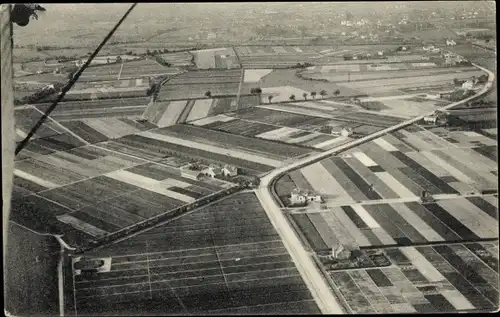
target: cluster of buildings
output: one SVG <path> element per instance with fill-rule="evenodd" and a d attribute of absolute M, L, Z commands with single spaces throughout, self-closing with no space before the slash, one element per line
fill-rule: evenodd
<path fill-rule="evenodd" d="M 290 201 L 291 206 L 295 205 L 299 205 L 301 206 L 306 204 L 310 202 L 323 202 L 323 200 L 321 196 L 311 192 L 297 188 L 296 188 L 291 192 Z"/>
<path fill-rule="evenodd" d="M 442 57 L 444 60 L 444 64 L 447 66 L 454 66 L 464 62 L 467 62 L 467 59 L 459 55 L 449 51 L 446 51 L 442 52 Z"/>
<path fill-rule="evenodd" d="M 355 26 L 362 26 L 366 25 L 370 23 L 371 22 L 366 19 L 362 18 L 362 19 L 356 21 L 348 20 L 342 20 L 341 23 L 342 26 L 352 27 Z"/>
<path fill-rule="evenodd" d="M 424 45 L 422 49 L 427 52 L 434 53 L 439 53 L 441 50 L 438 48 L 434 47 L 434 45 L 426 45 L 425 47 Z"/>
<path fill-rule="evenodd" d="M 199 179 L 203 177 L 207 177 L 214 178 L 219 176 L 228 177 L 233 177 L 238 175 L 238 168 L 232 165 L 227 164 L 222 167 L 214 164 L 207 166 L 198 166 L 194 164 L 188 164 L 181 167 L 180 166 L 181 176 L 195 180 Z"/>

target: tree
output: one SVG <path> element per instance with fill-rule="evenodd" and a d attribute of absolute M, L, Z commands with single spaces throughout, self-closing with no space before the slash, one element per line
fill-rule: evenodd
<path fill-rule="evenodd" d="M 205 94 L 205 95 L 207 98 L 211 98 L 211 92 L 209 91 L 208 90 Z"/>
<path fill-rule="evenodd" d="M 151 55 L 151 51 L 148 49 L 147 48 L 146 53 L 147 55 Z"/>
<path fill-rule="evenodd" d="M 258 88 L 251 88 L 250 92 L 253 94 L 261 95 L 260 94 L 262 93 L 262 89 L 257 87 Z"/>
<path fill-rule="evenodd" d="M 307 100 L 307 95 L 309 94 L 306 93 L 304 93 L 302 94 L 304 99 Z"/>
<path fill-rule="evenodd" d="M 312 93 L 311 91 L 311 95 L 314 100 L 317 94 L 314 90 Z"/>
<path fill-rule="evenodd" d="M 119 54 L 116 58 L 117 63 L 118 62 L 121 62 L 122 60 L 121 56 Z"/>
<path fill-rule="evenodd" d="M 110 62 L 110 58 L 108 56 L 107 60 L 107 64 L 111 63 Z"/>
<path fill-rule="evenodd" d="M 324 98 L 327 94 L 328 93 L 324 90 L 321 90 L 319 94 Z"/>
<path fill-rule="evenodd" d="M 459 85 L 459 81 L 456 77 L 455 79 L 454 77 L 453 82 L 455 86 Z"/>
<path fill-rule="evenodd" d="M 273 98 L 273 96 L 271 95 L 269 96 L 268 97 L 269 102 L 270 104 Z"/>
<path fill-rule="evenodd" d="M 340 94 L 340 90 L 337 89 L 334 93 L 335 96 L 338 96 Z"/>
<path fill-rule="evenodd" d="M 290 95 L 289 99 L 293 101 L 296 99 L 295 95 L 293 94 L 291 95 Z"/>

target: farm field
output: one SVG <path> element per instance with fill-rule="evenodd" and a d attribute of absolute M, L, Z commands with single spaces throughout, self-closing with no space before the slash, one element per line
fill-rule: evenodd
<path fill-rule="evenodd" d="M 218 48 L 216 49 L 207 49 L 203 50 L 191 51 L 190 52 L 193 56 L 193 61 L 198 69 L 225 69 L 240 68 L 239 62 L 236 54 L 232 48 Z"/>
<path fill-rule="evenodd" d="M 310 62 L 316 65 L 323 65 L 327 64 L 340 63 L 344 62 L 343 55 L 348 54 L 358 54 L 371 52 L 372 54 L 381 49 L 388 48 L 393 49 L 398 46 L 393 45 L 380 45 L 376 47 L 372 46 L 341 46 L 337 47 L 333 46 L 257 46 L 235 47 L 241 63 L 244 68 L 282 68 L 294 66 L 298 63 Z"/>
<path fill-rule="evenodd" d="M 226 97 L 224 98 L 213 98 L 167 101 L 160 101 L 150 104 L 144 111 L 143 116 L 151 122 L 159 127 L 166 127 L 174 124 L 195 121 L 206 117 L 213 116 L 236 110 L 239 108 L 236 106 L 237 97 Z M 240 96 L 239 109 L 243 109 L 255 106 L 259 104 L 258 96 Z"/>
<path fill-rule="evenodd" d="M 8 241 L 4 253 L 4 264 L 3 268 L 4 278 L 4 311 L 10 314 L 20 316 L 34 315 L 41 316 L 57 315 L 59 313 L 57 275 L 57 267 L 58 257 L 51 254 L 60 250 L 59 243 L 51 236 L 43 236 L 36 234 L 9 221 Z"/>
<path fill-rule="evenodd" d="M 191 159 L 210 164 L 231 164 L 243 170 L 246 174 L 257 175 L 272 170 L 273 166 L 268 164 L 275 164 L 273 160 L 267 163 L 251 161 L 254 157 L 238 151 L 221 153 L 220 149 L 216 150 L 211 146 L 205 145 L 201 143 L 196 143 L 194 147 L 190 144 L 182 143 L 175 138 L 166 139 L 161 134 L 153 133 L 154 134 L 142 135 L 135 134 L 125 136 L 121 138 L 99 143 L 98 145 L 108 149 L 122 153 L 146 158 L 150 160 L 170 155 L 181 157 L 189 161 Z"/>
<path fill-rule="evenodd" d="M 323 209 L 319 209 L 312 206 L 288 211 L 292 220 L 296 223 L 313 251 L 326 251 L 336 244 L 340 243 L 344 245 L 370 249 L 381 247 L 393 247 L 414 246 L 450 242 L 471 242 L 498 239 L 498 199 L 493 195 L 477 195 L 464 197 L 447 197 L 437 198 L 436 203 L 422 204 L 416 200 L 403 202 L 395 200 L 387 200 L 387 202 L 359 203 L 345 203 Z"/>
<path fill-rule="evenodd" d="M 257 163 L 260 162 L 275 167 L 280 166 L 283 160 L 292 158 L 310 153 L 311 150 L 303 148 L 244 136 L 206 129 L 198 126 L 190 125 L 176 125 L 142 133 L 140 134 L 169 142 L 187 145 L 191 144 L 195 147 L 202 149 L 206 149 L 218 153 L 226 151 L 231 155 L 237 156 Z"/>
<path fill-rule="evenodd" d="M 194 58 L 192 54 L 188 52 L 184 51 L 182 52 L 169 53 L 161 54 L 160 57 L 164 62 L 171 64 L 174 67 L 179 67 L 194 66 L 193 59 Z"/>
<path fill-rule="evenodd" d="M 58 148 L 64 149 L 64 144 L 58 145 L 59 143 L 64 142 L 72 144 L 77 141 L 76 145 L 82 145 L 82 141 L 94 143 L 106 140 L 111 138 L 115 138 L 156 127 L 156 126 L 148 122 L 139 122 L 137 121 L 146 108 L 149 98 L 143 97 L 138 98 L 133 98 L 77 101 L 68 101 L 59 103 L 58 107 L 52 112 L 50 118 L 39 130 L 42 136 L 51 136 L 57 134 L 63 134 L 68 136 L 62 139 L 47 140 L 47 145 Z M 40 118 L 42 114 L 51 104 L 38 104 L 34 105 L 38 110 L 31 111 L 29 119 L 20 116 L 16 121 L 19 126 L 17 133 L 18 141 L 35 123 L 34 119 Z M 15 113 L 27 113 L 28 109 L 18 108 Z M 72 139 L 76 138 L 76 141 L 63 141 L 69 137 Z"/>
<path fill-rule="evenodd" d="M 361 91 L 332 83 L 328 83 L 320 81 L 308 80 L 297 77 L 295 69 L 277 69 L 264 77 L 258 82 L 262 90 L 262 103 L 268 103 L 268 96 L 273 96 L 273 102 L 290 101 L 290 97 L 293 93 L 297 99 L 303 99 L 302 93 L 308 94 L 308 99 L 311 99 L 310 93 L 314 91 L 318 93 L 322 90 L 327 91 L 329 95 L 332 95 L 335 90 L 340 90 L 340 96 L 346 96 L 359 95 Z M 243 87 L 252 87 L 256 84 L 248 83 L 243 85 Z"/>
<path fill-rule="evenodd" d="M 276 189 L 280 197 L 288 196 L 290 188 L 297 187 L 310 190 L 324 196 L 327 206 L 336 206 L 344 204 L 377 200 L 416 200 L 423 189 L 434 195 L 465 195 L 491 189 L 498 189 L 497 176 L 498 168 L 494 154 L 496 147 L 496 141 L 475 132 L 461 131 L 448 131 L 443 128 L 430 130 L 417 126 L 410 126 L 361 145 L 334 156 L 292 172 L 278 181 Z M 464 162 L 478 162 L 471 165 Z"/>
<path fill-rule="evenodd" d="M 99 98 L 108 98 L 114 94 L 121 93 L 124 95 L 131 95 L 127 92 L 135 93 L 136 96 L 145 96 L 147 88 L 149 88 L 149 84 L 147 79 L 139 77 L 140 78 L 134 78 L 109 81 L 83 82 L 77 82 L 64 98 L 66 99 L 71 98 L 71 95 L 75 94 L 79 95 L 84 94 L 92 94 L 88 99 Z"/>
<path fill-rule="evenodd" d="M 375 251 L 383 251 L 393 266 L 388 267 L 369 269 L 332 271 L 329 273 L 334 285 L 346 300 L 353 313 L 423 313 L 481 311 L 491 312 L 498 309 L 498 242 L 489 243 L 468 243 L 448 245 L 380 249 Z"/>
<path fill-rule="evenodd" d="M 369 131 L 377 131 L 382 127 L 387 127 L 402 122 L 403 118 L 387 115 L 358 111 L 351 111 L 357 106 L 345 104 L 336 104 L 328 103 L 321 101 L 294 103 L 289 103 L 277 105 L 267 105 L 239 111 L 234 114 L 227 114 L 243 120 L 252 121 L 312 131 L 317 131 L 323 128 L 327 125 L 333 126 L 333 131 L 339 132 L 341 127 L 351 127 L 355 133 L 363 134 Z"/>
<path fill-rule="evenodd" d="M 86 254 L 95 257 L 111 257 L 111 271 L 87 277 L 75 276 L 75 291 L 77 315 L 97 315 L 130 313 L 139 314 L 252 314 L 318 314 L 319 310 L 280 239 L 253 193 L 240 193 L 167 224 L 103 249 Z"/>
<path fill-rule="evenodd" d="M 186 72 L 173 77 L 162 86 L 157 101 L 176 100 L 181 100 L 199 98 L 204 98 L 207 91 L 209 91 L 213 97 L 222 96 L 237 96 L 239 84 L 242 78 L 242 71 L 238 69 L 234 70 L 203 70 Z"/>
<path fill-rule="evenodd" d="M 345 82 L 337 84 L 344 88 L 353 89 L 365 94 L 374 95 L 381 95 L 394 93 L 399 95 L 403 89 L 407 88 L 422 87 L 429 88 L 433 86 L 443 87 L 443 83 L 447 85 L 447 90 L 453 90 L 454 86 L 453 81 L 454 77 L 461 80 L 469 79 L 474 76 L 478 77 L 484 74 L 481 70 L 469 71 L 456 73 L 452 72 L 445 74 L 436 74 L 430 77 L 428 76 L 423 76 L 403 78 L 383 79 L 360 81 L 347 83 Z"/>
<path fill-rule="evenodd" d="M 178 69 L 174 67 L 165 67 L 153 60 L 141 60 L 137 61 L 130 61 L 118 64 L 92 66 L 87 68 L 83 74 L 79 77 L 79 82 L 98 81 L 107 81 L 123 79 L 133 79 L 139 77 L 143 77 L 145 78 L 163 75 L 173 75 L 179 73 Z"/>
<path fill-rule="evenodd" d="M 361 70 L 356 71 L 348 70 L 349 71 L 343 70 L 339 71 L 338 68 L 333 71 L 324 71 L 328 66 L 324 66 L 318 70 L 309 71 L 300 73 L 302 77 L 314 79 L 324 79 L 334 83 L 337 82 L 346 82 L 349 80 L 352 82 L 372 80 L 383 79 L 400 78 L 423 77 L 428 76 L 427 78 L 432 79 L 435 75 L 452 74 L 454 77 L 457 73 L 461 76 L 466 76 L 469 72 L 471 73 L 470 77 L 477 73 L 477 68 L 473 67 L 448 68 L 414 69 L 402 70 L 394 69 L 394 67 L 398 67 L 400 65 L 388 64 L 378 64 L 378 67 L 369 67 L 372 65 L 365 66 L 367 69 L 363 71 Z M 454 78 L 453 76 L 450 80 Z"/>
<path fill-rule="evenodd" d="M 39 225 L 52 221 L 56 227 L 65 225 L 80 232 L 79 237 L 66 236 L 70 244 L 77 245 L 105 235 L 185 204 L 193 202 L 202 197 L 234 185 L 215 179 L 194 180 L 181 176 L 179 167 L 188 163 L 185 159 L 164 156 L 151 163 L 147 159 L 135 158 L 115 151 L 92 146 L 85 146 L 65 152 L 60 152 L 16 162 L 14 184 L 16 189 L 12 209 L 13 218 L 28 224 L 34 213 L 43 220 Z M 38 202 L 33 205 L 33 200 Z"/>
<path fill-rule="evenodd" d="M 349 141 L 350 138 L 323 133 L 281 126 L 233 118 L 226 115 L 222 116 L 218 116 L 210 117 L 192 122 L 193 125 L 200 126 L 213 130 L 226 132 L 228 133 L 251 137 L 288 143 L 317 149 L 324 150 L 337 146 Z M 326 122 L 331 125 L 335 125 L 334 120 Z M 340 133 L 340 125 L 336 128 Z"/>

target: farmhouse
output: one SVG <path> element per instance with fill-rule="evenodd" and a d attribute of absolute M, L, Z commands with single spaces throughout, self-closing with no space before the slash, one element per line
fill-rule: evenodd
<path fill-rule="evenodd" d="M 202 170 L 201 173 L 202 174 L 212 178 L 215 178 L 215 176 L 219 175 L 222 173 L 222 169 L 220 167 L 213 165 Z"/>
<path fill-rule="evenodd" d="M 238 174 L 238 168 L 234 166 L 225 164 L 221 171 L 223 175 L 227 177 L 228 176 L 237 176 Z"/>
<path fill-rule="evenodd" d="M 342 128 L 340 132 L 341 136 L 347 137 L 351 135 L 352 135 L 353 131 L 352 132 L 352 128 L 348 127 L 346 128 Z"/>
<path fill-rule="evenodd" d="M 472 90 L 474 88 L 474 84 L 472 80 L 468 80 L 466 81 L 462 84 L 462 88 L 466 90 Z"/>
<path fill-rule="evenodd" d="M 446 45 L 449 46 L 455 46 L 456 44 L 457 43 L 453 40 L 446 40 Z"/>
<path fill-rule="evenodd" d="M 300 204 L 304 204 L 308 202 L 322 202 L 322 198 L 320 195 L 316 195 L 312 193 L 295 188 L 291 193 L 291 204 L 294 205 Z"/>
<path fill-rule="evenodd" d="M 423 50 L 426 51 L 430 51 L 436 48 L 432 45 L 428 45 L 430 46 L 423 46 Z"/>
<path fill-rule="evenodd" d="M 331 256 L 333 259 L 342 260 L 348 259 L 351 255 L 351 252 L 349 248 L 341 244 L 339 244 L 332 247 L 332 252 Z"/>

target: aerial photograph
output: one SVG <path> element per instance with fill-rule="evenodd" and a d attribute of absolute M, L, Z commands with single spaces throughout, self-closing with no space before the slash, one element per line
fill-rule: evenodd
<path fill-rule="evenodd" d="M 250 315 L 477 313 L 498 312 L 500 299 L 499 260 L 496 17 L 496 1 L 460 1 L 89 3 L 30 3 L 0 4 L 4 315 L 17 317 L 88 316 Z"/>

